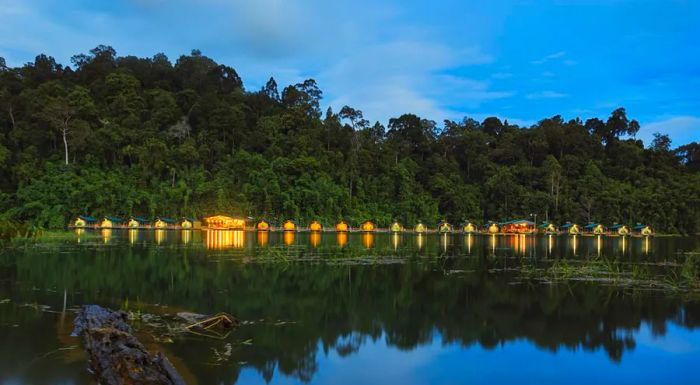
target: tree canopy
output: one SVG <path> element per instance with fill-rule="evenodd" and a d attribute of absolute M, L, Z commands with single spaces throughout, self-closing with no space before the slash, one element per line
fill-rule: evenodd
<path fill-rule="evenodd" d="M 74 55 L 71 66 L 64 66 L 44 54 L 24 66 L 12 68 L 0 57 L 0 210 L 6 218 L 29 221 L 44 227 L 62 227 L 75 214 L 205 215 L 222 212 L 259 218 L 334 221 L 342 218 L 355 223 L 371 218 L 384 226 L 397 219 L 407 225 L 421 221 L 432 224 L 443 218 L 451 222 L 501 220 L 538 214 L 538 218 L 552 221 L 648 223 L 661 231 L 692 233 L 700 230 L 700 143 L 673 148 L 669 136 L 657 135 L 648 148 L 635 137 L 640 123 L 628 117 L 624 108 L 615 109 L 607 119 L 565 120 L 560 116 L 548 117 L 529 127 L 520 127 L 490 116 L 482 122 L 471 120 L 435 122 L 410 113 L 390 119 L 387 126 L 367 121 L 359 109 L 344 105 L 338 112 L 321 110 L 322 91 L 312 78 L 280 89 L 272 77 L 261 90 L 246 90 L 234 68 L 219 64 L 196 49 L 172 62 L 162 53 L 149 58 L 118 56 L 112 47 L 98 46 L 87 54 Z"/>

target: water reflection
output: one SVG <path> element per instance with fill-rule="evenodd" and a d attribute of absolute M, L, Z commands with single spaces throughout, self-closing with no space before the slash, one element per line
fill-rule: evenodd
<path fill-rule="evenodd" d="M 318 247 L 321 242 L 321 234 L 318 232 L 312 232 L 309 234 L 310 242 L 311 246 L 315 248 Z"/>
<path fill-rule="evenodd" d="M 192 241 L 193 234 L 193 230 L 187 229 L 181 231 L 181 237 L 182 243 L 186 245 L 191 243 Z"/>
<path fill-rule="evenodd" d="M 112 229 L 102 229 L 101 232 L 102 237 L 103 241 L 105 244 L 109 243 L 112 237 Z"/>
<path fill-rule="evenodd" d="M 336 241 L 338 246 L 343 247 L 348 243 L 348 237 L 349 237 L 347 232 L 337 232 L 336 235 Z"/>
<path fill-rule="evenodd" d="M 283 234 L 283 241 L 286 246 L 290 246 L 294 244 L 295 243 L 295 239 L 296 233 L 292 231 L 285 231 Z M 315 233 L 318 234 L 320 237 L 320 233 Z"/>
<path fill-rule="evenodd" d="M 344 247 L 369 255 L 441 255 L 447 246 L 449 257 L 408 259 L 403 263 L 337 265 L 338 260 L 326 252 L 338 241 L 332 234 L 307 243 L 302 232 L 299 247 L 281 249 L 291 256 L 308 243 L 332 263 L 241 263 L 210 249 L 244 247 L 245 232 L 208 231 L 203 239 L 194 237 L 190 248 L 148 247 L 158 241 L 143 230 L 137 247 L 131 247 L 131 232 L 114 230 L 109 247 L 86 247 L 85 242 L 55 249 L 31 248 L 0 254 L 0 297 L 12 300 L 0 306 L 0 383 L 90 383 L 85 371 L 84 355 L 72 347 L 77 341 L 69 337 L 71 308 L 86 303 L 99 303 L 118 308 L 138 303 L 138 311 L 173 313 L 183 311 L 202 313 L 229 312 L 252 322 L 235 331 L 229 339 L 221 341 L 189 336 L 156 346 L 194 380 L 189 383 L 247 383 L 243 375 L 247 368 L 253 382 L 308 382 L 333 383 L 334 378 L 318 374 L 323 370 L 355 357 L 366 362 L 400 351 L 407 354 L 443 356 L 452 350 L 455 362 L 480 362 L 484 379 L 503 368 L 496 354 L 507 362 L 524 362 L 539 350 L 549 352 L 531 364 L 545 367 L 576 366 L 598 356 L 615 363 L 610 370 L 630 374 L 635 356 L 672 362 L 685 353 L 697 363 L 700 346 L 696 343 L 700 324 L 700 302 L 690 297 L 583 282 L 524 285 L 519 274 L 508 269 L 519 263 L 534 263 L 529 257 L 547 253 L 565 258 L 575 246 L 582 257 L 599 255 L 614 261 L 622 250 L 621 239 L 605 237 L 556 237 L 464 235 L 464 242 L 453 242 L 454 236 L 427 234 L 417 236 L 393 234 L 372 234 L 371 252 L 361 234 L 351 234 Z M 679 251 L 700 249 L 699 238 L 628 238 L 624 253 L 632 259 L 648 254 L 644 261 L 665 260 Z M 671 353 L 644 345 L 639 333 L 647 328 L 659 345 L 681 340 L 688 349 Z M 228 342 L 235 346 L 227 363 L 216 363 L 212 350 L 220 350 Z M 433 374 L 454 370 L 444 359 L 436 359 L 423 369 Z M 369 372 L 363 383 L 386 383 L 387 372 Z M 264 243 L 267 247 L 294 244 L 273 234 Z M 240 251 L 248 258 L 254 258 L 257 243 L 250 232 L 250 247 Z M 398 370 L 412 369 L 413 360 L 391 360 Z M 539 383 L 536 371 L 518 372 L 529 383 Z M 22 304 L 51 305 L 49 313 Z M 572 382 L 578 373 L 563 373 L 563 382 Z M 177 237 L 165 236 L 160 243 L 177 243 Z M 663 254 L 653 255 L 652 241 Z M 48 352 L 53 352 L 51 358 L 34 360 Z M 660 372 L 667 366 L 648 366 Z M 401 248 L 401 236 L 409 237 Z M 479 258 L 493 253 L 497 258 Z M 337 355 L 329 363 L 328 353 Z"/>
<path fill-rule="evenodd" d="M 362 242 L 363 246 L 368 249 L 372 248 L 374 241 L 374 234 L 369 232 L 365 232 L 361 234 L 362 238 Z"/>
<path fill-rule="evenodd" d="M 269 241 L 269 232 L 267 231 L 258 231 L 256 234 L 258 246 L 267 246 Z"/>
<path fill-rule="evenodd" d="M 161 229 L 157 229 L 155 230 L 154 231 L 154 237 L 156 244 L 160 245 L 161 244 L 162 244 L 165 239 L 166 235 L 166 230 Z"/>

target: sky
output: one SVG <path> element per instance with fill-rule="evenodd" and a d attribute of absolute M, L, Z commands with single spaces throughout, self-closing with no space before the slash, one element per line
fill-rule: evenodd
<path fill-rule="evenodd" d="M 127 0 L 100 1 L 80 0 L 0 0 L 0 55 L 12 66 L 20 66 L 43 52 L 67 66 L 74 54 L 85 53 L 100 44 L 113 46 L 119 55 L 151 56 L 162 51 L 173 61 L 195 48 L 212 58 L 237 70 L 247 90 L 258 90 L 272 75 L 282 87 L 314 77 L 325 94 L 322 104 L 338 111 L 344 104 L 362 110 L 366 119 L 387 124 L 388 119 L 409 112 L 440 123 L 445 119 L 498 117 L 520 125 L 530 125 L 544 118 L 560 114 L 564 119 L 600 117 L 604 119 L 617 107 L 626 107 L 629 117 L 639 120 L 642 128 L 637 136 L 648 144 L 655 132 L 669 134 L 675 146 L 700 139 L 700 1 L 664 0 L 446 0 L 442 1 L 398 0 Z"/>

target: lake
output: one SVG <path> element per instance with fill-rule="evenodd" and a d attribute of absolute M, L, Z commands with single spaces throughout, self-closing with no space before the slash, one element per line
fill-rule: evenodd
<path fill-rule="evenodd" d="M 93 303 L 132 312 L 138 337 L 150 349 L 164 352 L 190 384 L 460 384 L 464 383 L 577 384 L 603 383 L 618 384 L 697 383 L 696 365 L 700 360 L 700 296 L 698 289 L 700 237 L 617 238 L 608 237 L 448 235 L 336 234 L 176 231 L 89 231 L 61 240 L 7 248 L 0 255 L 0 384 L 92 384 L 79 338 L 70 337 L 74 313 L 81 305 Z M 241 318 L 243 325 L 227 334 L 207 337 L 190 333 L 160 334 L 149 329 L 148 319 L 180 312 L 210 313 L 227 312 Z"/>

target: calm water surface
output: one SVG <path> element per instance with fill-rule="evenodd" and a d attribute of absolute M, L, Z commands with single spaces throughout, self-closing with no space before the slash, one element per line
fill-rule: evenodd
<path fill-rule="evenodd" d="M 637 274 L 682 274 L 683 253 L 700 251 L 700 238 L 627 238 L 500 236 L 353 234 L 296 235 L 190 231 L 114 231 L 106 233 L 88 232 L 75 239 L 6 250 L 0 255 L 0 384 L 92 384 L 78 338 L 69 337 L 75 308 L 90 302 L 140 313 L 169 314 L 184 311 L 209 314 L 226 311 L 247 322 L 222 340 L 186 334 L 161 343 L 147 335 L 139 336 L 149 348 L 164 351 L 190 384 L 359 384 L 445 384 L 515 382 L 523 384 L 598 383 L 622 384 L 697 383 L 697 366 L 700 361 L 700 299 L 691 293 L 615 286 L 604 282 L 568 281 L 555 283 L 523 278 L 522 267 L 546 265 L 563 261 L 605 261 Z M 219 361 L 216 352 L 224 352 L 230 343 L 232 353 Z"/>

